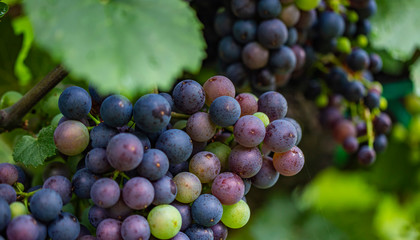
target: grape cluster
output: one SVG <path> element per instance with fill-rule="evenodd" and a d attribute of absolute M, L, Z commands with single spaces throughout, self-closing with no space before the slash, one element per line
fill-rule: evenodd
<path fill-rule="evenodd" d="M 46 168 L 47 175 L 44 184 L 27 190 L 19 182 L 19 167 L 5 163 L 0 165 L 0 232 L 5 230 L 5 237 L 10 240 L 53 239 L 65 240 L 70 239 L 201 239 L 227 239 L 228 228 L 241 228 L 249 221 L 250 213 L 245 196 L 252 186 L 262 189 L 270 188 L 278 181 L 279 175 L 292 176 L 298 173 L 304 166 L 304 155 L 297 146 L 302 136 L 301 126 L 294 120 L 287 117 L 287 101 L 280 93 L 272 91 L 262 94 L 258 99 L 250 93 L 236 94 L 234 84 L 225 76 L 213 76 L 202 85 L 192 80 L 181 81 L 174 88 L 172 94 L 162 93 L 147 94 L 139 98 L 134 105 L 126 97 L 119 95 L 101 96 L 91 87 L 89 92 L 76 86 L 66 88 L 59 98 L 58 105 L 63 116 L 54 132 L 54 139 L 57 150 L 68 157 L 83 154 L 84 158 L 78 163 L 77 171 L 72 174 L 58 162 Z M 63 206 L 87 200 L 91 205 L 88 212 L 89 226 L 82 225 L 76 216 L 64 211 Z M 99 114 L 94 114 L 91 106 L 99 106 Z M 89 232 L 86 227 L 93 228 L 95 232 Z"/>

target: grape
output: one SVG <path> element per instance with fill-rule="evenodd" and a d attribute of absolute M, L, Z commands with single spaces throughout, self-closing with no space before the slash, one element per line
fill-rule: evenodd
<path fill-rule="evenodd" d="M 360 71 L 369 67 L 370 60 L 368 55 L 364 50 L 360 49 L 354 49 L 347 58 L 347 63 L 350 68 L 355 71 Z"/>
<path fill-rule="evenodd" d="M 356 137 L 356 130 L 354 125 L 351 121 L 346 119 L 343 119 L 339 121 L 338 122 L 334 127 L 333 130 L 333 134 L 334 138 L 338 143 L 342 143 L 346 138 L 351 137 Z"/>
<path fill-rule="evenodd" d="M 260 23 L 257 30 L 257 34 L 259 43 L 266 48 L 271 49 L 276 49 L 278 48 L 286 42 L 288 37 L 288 33 L 287 28 L 283 22 L 278 19 L 272 19 L 270 20 L 266 20 Z"/>
<path fill-rule="evenodd" d="M 2 96 L 0 100 L 0 109 L 4 109 L 9 107 L 16 103 L 17 102 L 23 97 L 21 93 L 14 91 L 6 91 Z"/>
<path fill-rule="evenodd" d="M 258 2 L 257 9 L 259 17 L 263 18 L 264 19 L 269 19 L 277 17 L 280 13 L 281 11 L 281 7 L 282 7 L 279 1 L 277 0 L 261 0 Z"/>
<path fill-rule="evenodd" d="M 6 227 L 11 219 L 11 211 L 8 202 L 4 199 L 0 197 L 0 233 Z"/>
<path fill-rule="evenodd" d="M 89 209 L 88 216 L 89 221 L 92 226 L 96 228 L 99 224 L 100 222 L 109 217 L 106 209 L 94 205 Z"/>
<path fill-rule="evenodd" d="M 245 186 L 241 178 L 237 175 L 233 173 L 229 172 L 225 172 L 220 174 L 214 179 L 211 190 L 213 195 L 218 198 L 221 203 L 226 205 L 230 205 L 238 202 L 244 195 Z"/>
<path fill-rule="evenodd" d="M 386 148 L 388 144 L 388 142 L 387 138 L 385 134 L 381 134 L 377 136 L 376 135 L 374 142 L 374 150 L 379 153 L 379 152 L 383 152 Z"/>
<path fill-rule="evenodd" d="M 13 219 L 19 216 L 28 214 L 28 212 L 27 208 L 23 203 L 19 202 L 14 202 L 9 205 L 11 213 L 11 218 Z"/>
<path fill-rule="evenodd" d="M 286 118 L 283 119 L 286 120 L 290 122 L 295 126 L 297 134 L 297 139 L 296 144 L 297 146 L 300 142 L 302 137 L 302 131 L 301 127 L 297 121 L 291 118 L 286 117 Z"/>
<path fill-rule="evenodd" d="M 177 194 L 177 187 L 175 183 L 171 178 L 167 176 L 163 176 L 163 177 L 159 179 L 159 180 L 152 183 L 154 190 L 154 195 L 153 204 L 158 205 L 165 204 L 169 204 L 174 201 Z"/>
<path fill-rule="evenodd" d="M 121 171 L 127 171 L 135 169 L 141 162 L 143 158 L 143 147 L 139 139 L 135 136 L 131 134 L 127 133 L 120 133 L 111 138 L 106 149 L 106 152 L 110 165 L 114 168 Z"/>
<path fill-rule="evenodd" d="M 184 161 L 184 162 L 177 164 L 170 164 L 169 171 L 171 174 L 176 175 L 181 172 L 188 172 L 189 167 L 189 163 L 188 161 Z"/>
<path fill-rule="evenodd" d="M 381 57 L 377 54 L 373 53 L 369 55 L 370 61 L 369 70 L 373 73 L 377 73 L 381 71 L 382 69 L 383 63 Z"/>
<path fill-rule="evenodd" d="M 200 110 L 204 106 L 205 100 L 205 93 L 203 88 L 200 84 L 193 80 L 183 80 L 176 85 L 172 93 L 174 101 L 175 107 L 181 111 L 188 114 L 192 114 Z"/>
<path fill-rule="evenodd" d="M 210 194 L 203 194 L 196 199 L 193 203 L 191 207 L 191 211 L 192 217 L 194 221 L 203 226 L 210 227 L 216 224 L 221 220 L 223 212 L 223 207 L 219 200 L 214 196 Z"/>
<path fill-rule="evenodd" d="M 220 222 L 215 225 L 211 227 L 212 231 L 213 231 L 214 239 L 217 240 L 226 240 L 228 235 L 228 230 L 226 226 L 221 222 Z"/>
<path fill-rule="evenodd" d="M 48 116 L 54 116 L 60 113 L 60 111 L 58 105 L 59 98 L 62 92 L 62 90 L 58 88 L 53 88 L 40 102 L 41 107 L 41 111 L 45 113 Z"/>
<path fill-rule="evenodd" d="M 71 197 L 72 193 L 72 185 L 71 183 L 66 177 L 62 176 L 53 176 L 51 177 L 50 177 L 44 182 L 43 187 L 45 189 L 51 189 L 57 192 L 61 197 L 63 204 L 64 205 L 70 202 Z"/>
<path fill-rule="evenodd" d="M 212 240 L 214 239 L 213 232 L 211 229 L 212 228 L 207 228 L 199 225 L 197 224 L 193 224 L 192 226 L 185 231 L 185 233 L 190 239 L 205 240 Z"/>
<path fill-rule="evenodd" d="M 225 127 L 233 125 L 239 118 L 241 113 L 240 105 L 239 104 L 234 98 L 227 96 L 221 96 L 214 100 L 210 106 L 209 112 L 211 120 L 216 124 L 220 126 Z"/>
<path fill-rule="evenodd" d="M 232 0 L 230 5 L 231 9 L 235 16 L 236 16 L 239 18 L 253 18 L 256 12 L 256 1 L 254 0 Z"/>
<path fill-rule="evenodd" d="M 365 94 L 365 90 L 364 86 L 361 82 L 355 81 L 348 83 L 344 91 L 344 95 L 348 101 L 353 102 L 357 102 L 361 100 Z"/>
<path fill-rule="evenodd" d="M 95 86 L 89 85 L 88 90 L 91 97 L 93 101 L 100 105 L 105 99 L 108 96 L 104 96 L 98 93 L 97 88 L 93 87 Z"/>
<path fill-rule="evenodd" d="M 371 110 L 375 108 L 379 108 L 380 104 L 380 94 L 376 93 L 378 92 L 370 91 L 367 95 L 364 100 L 365 105 Z"/>
<path fill-rule="evenodd" d="M 101 105 L 100 114 L 103 120 L 108 126 L 115 127 L 121 127 L 125 125 L 130 121 L 133 111 L 133 107 L 130 101 L 126 97 L 119 95 L 111 95 L 105 99 Z"/>
<path fill-rule="evenodd" d="M 343 18 L 338 14 L 334 12 L 330 11 L 325 11 L 320 14 L 317 25 L 319 32 L 319 34 L 323 39 L 328 40 L 342 35 L 344 31 L 345 27 L 345 24 Z"/>
<path fill-rule="evenodd" d="M 170 105 L 170 107 L 173 111 L 175 107 L 173 99 L 171 95 L 167 93 L 159 93 L 159 95 L 163 97 L 167 100 Z"/>
<path fill-rule="evenodd" d="M 333 91 L 340 93 L 343 92 L 343 91 L 347 85 L 348 81 L 347 77 L 347 73 L 342 68 L 338 67 L 333 67 L 335 68 L 332 68 L 326 79 L 327 84 L 331 87 Z"/>
<path fill-rule="evenodd" d="M 133 115 L 136 125 L 136 127 L 146 132 L 157 132 L 161 130 L 168 125 L 171 118 L 171 107 L 169 103 L 165 98 L 158 94 L 148 94 L 143 96 L 135 103 L 133 111 Z"/>
<path fill-rule="evenodd" d="M 108 208 L 116 204 L 120 196 L 120 189 L 118 185 L 114 180 L 107 178 L 101 178 L 94 183 L 91 188 L 90 195 L 93 202 L 95 204 L 100 207 L 104 208 Z"/>
<path fill-rule="evenodd" d="M 101 148 L 95 148 L 90 151 L 87 154 L 85 158 L 85 164 L 88 169 L 92 172 L 97 174 L 101 174 L 106 173 L 112 171 L 112 168 L 108 161 L 105 149 Z"/>
<path fill-rule="evenodd" d="M 90 134 L 91 144 L 93 148 L 106 148 L 110 139 L 117 134 L 119 133 L 116 129 L 109 127 L 104 123 L 100 123 L 100 124 L 96 126 L 91 130 Z"/>
<path fill-rule="evenodd" d="M 107 216 L 109 216 L 109 217 L 120 221 L 125 219 L 133 213 L 133 210 L 125 204 L 124 200 L 123 199 L 121 194 L 120 197 L 117 203 L 109 208 L 107 210 Z"/>
<path fill-rule="evenodd" d="M 144 177 L 150 180 L 151 181 L 155 181 L 159 179 L 165 175 L 169 168 L 169 161 L 165 153 L 160 150 L 156 149 L 150 149 L 145 152 L 143 159 L 139 166 L 137 167 L 137 171 L 139 175 L 139 176 Z"/>
<path fill-rule="evenodd" d="M 250 217 L 250 210 L 248 205 L 242 200 L 240 200 L 240 201 L 232 205 L 223 205 L 223 215 L 221 220 L 223 224 L 230 228 L 236 229 L 245 226 L 248 221 Z"/>
<path fill-rule="evenodd" d="M 80 225 L 76 217 L 71 214 L 66 212 L 63 212 L 59 214 L 59 215 L 55 220 L 48 225 L 48 233 L 49 237 L 53 240 L 71 240 L 76 239 L 79 234 L 80 230 Z"/>
<path fill-rule="evenodd" d="M 296 58 L 296 65 L 295 70 L 299 70 L 300 69 L 305 65 L 306 61 L 306 53 L 304 49 L 300 46 L 299 45 L 295 45 L 291 47 L 291 48 Z"/>
<path fill-rule="evenodd" d="M 171 164 L 181 163 L 187 160 L 190 156 L 192 152 L 193 148 L 191 139 L 188 134 L 183 131 L 176 129 L 171 129 L 162 133 L 159 137 L 156 143 L 156 148 L 162 150 L 167 156 Z"/>
<path fill-rule="evenodd" d="M 123 221 L 121 227 L 121 235 L 124 240 L 134 240 L 145 239 L 149 239 L 150 235 L 150 231 L 148 222 L 147 221 L 144 217 L 137 215 L 132 215 Z"/>
<path fill-rule="evenodd" d="M 276 73 L 281 74 L 285 74 L 290 73 L 295 69 L 296 65 L 296 57 L 294 53 L 289 47 L 283 46 L 278 49 L 273 51 L 270 57 L 270 65 L 274 70 Z"/>
<path fill-rule="evenodd" d="M 85 150 L 89 143 L 89 133 L 85 125 L 78 121 L 68 120 L 59 125 L 55 130 L 54 135 L 54 141 L 57 149 L 62 153 L 69 156 L 73 156 L 77 155 L 81 153 Z"/>
<path fill-rule="evenodd" d="M 30 209 L 34 217 L 44 222 L 49 222 L 57 218 L 63 206 L 63 202 L 60 196 L 56 191 L 49 189 L 41 189 L 33 195 L 30 201 Z"/>
<path fill-rule="evenodd" d="M 88 115 L 91 109 L 92 103 L 91 99 L 88 93 L 83 89 L 76 86 L 72 86 L 65 89 L 62 93 L 59 98 L 58 105 L 61 113 L 67 118 L 73 120 L 80 120 Z"/>
<path fill-rule="evenodd" d="M 308 29 L 313 26 L 316 21 L 317 17 L 316 12 L 315 10 L 310 10 L 308 11 L 301 11 L 299 20 L 296 24 L 295 27 L 301 30 L 305 30 Z"/>
<path fill-rule="evenodd" d="M 274 168 L 272 159 L 268 157 L 264 157 L 263 159 L 262 166 L 260 170 L 256 175 L 252 177 L 252 185 L 260 189 L 266 189 L 272 187 L 277 181 L 279 177 L 279 173 Z"/>
<path fill-rule="evenodd" d="M 124 186 L 122 191 L 124 202 L 131 208 L 136 210 L 140 210 L 146 208 L 151 204 L 153 200 L 155 195 L 153 186 L 146 178 L 138 177 L 134 177 L 129 180 Z"/>
<path fill-rule="evenodd" d="M 353 136 L 350 136 L 345 139 L 342 144 L 344 149 L 347 153 L 354 153 L 358 150 L 359 144 L 357 138 Z"/>
<path fill-rule="evenodd" d="M 270 122 L 270 120 L 266 114 L 261 112 L 257 112 L 252 115 L 260 119 L 263 123 L 266 128 Z"/>
<path fill-rule="evenodd" d="M 273 160 L 273 164 L 275 169 L 281 174 L 285 176 L 291 176 L 295 175 L 301 171 L 304 165 L 304 156 L 301 150 L 296 146 L 293 147 L 293 148 L 286 152 L 280 153 L 274 153 Z"/>
<path fill-rule="evenodd" d="M 201 182 L 200 181 L 197 176 L 196 177 L 193 173 L 187 172 L 181 172 L 175 176 L 173 180 L 176 184 L 178 192 L 177 193 L 176 200 L 182 203 L 190 203 L 197 199 L 201 192 L 202 188 Z"/>
<path fill-rule="evenodd" d="M 37 222 L 32 216 L 28 215 L 23 215 L 15 218 L 8 224 L 6 232 L 7 236 L 7 239 L 12 240 L 37 240 L 39 234 L 37 224 Z M 10 217 L 10 213 L 9 211 L 9 215 Z"/>
<path fill-rule="evenodd" d="M 36 225 L 38 229 L 38 236 L 37 240 L 45 240 L 47 237 L 48 232 L 47 231 L 47 226 L 42 223 L 39 221 L 38 220 Z"/>
<path fill-rule="evenodd" d="M 258 105 L 255 96 L 249 93 L 242 93 L 238 95 L 235 98 L 238 102 L 240 106 L 241 110 L 241 117 L 247 115 L 251 115 L 257 112 L 258 110 Z"/>
<path fill-rule="evenodd" d="M 210 78 L 204 83 L 203 88 L 205 92 L 206 98 L 206 105 L 210 106 L 213 101 L 217 98 L 221 96 L 227 96 L 234 97 L 235 95 L 235 87 L 228 77 L 221 76 L 214 76 Z"/>
<path fill-rule="evenodd" d="M 295 3 L 298 8 L 302 10 L 307 11 L 311 10 L 315 8 L 320 4 L 321 0 L 295 0 Z"/>
<path fill-rule="evenodd" d="M 297 133 L 296 129 L 293 124 L 286 120 L 276 120 L 272 122 L 267 126 L 266 131 L 266 135 L 264 141 L 264 145 L 272 151 L 277 152 L 285 152 L 291 149 L 295 144 L 297 140 Z"/>
<path fill-rule="evenodd" d="M 231 36 L 225 36 L 224 38 L 220 40 L 218 47 L 218 56 L 226 63 L 232 63 L 240 59 L 241 55 L 241 46 L 237 43 L 235 41 Z"/>
<path fill-rule="evenodd" d="M 288 108 L 286 99 L 280 93 L 272 91 L 270 91 L 261 95 L 258 101 L 258 111 L 264 113 L 269 117 L 270 121 L 273 121 L 285 117 Z"/>
<path fill-rule="evenodd" d="M 96 230 L 96 235 L 98 239 L 114 240 L 118 240 L 122 239 L 121 232 L 121 228 L 122 222 L 114 219 L 106 219 L 99 223 L 99 224 Z"/>
<path fill-rule="evenodd" d="M 298 39 L 298 33 L 296 29 L 297 28 L 288 28 L 288 37 L 286 43 L 285 41 L 285 45 L 290 46 L 295 45 Z"/>
<path fill-rule="evenodd" d="M 189 171 L 198 177 L 202 183 L 208 183 L 212 181 L 220 172 L 221 168 L 221 165 L 219 160 L 216 155 L 210 152 L 206 151 L 202 151 L 193 156 L 190 161 L 189 166 Z"/>
<path fill-rule="evenodd" d="M 152 235 L 160 239 L 168 239 L 174 237 L 178 233 L 180 229 L 182 224 L 182 220 L 181 215 L 178 210 L 174 207 L 170 205 L 159 205 L 152 209 L 149 213 L 147 219 L 149 223 L 150 229 Z"/>
<path fill-rule="evenodd" d="M 92 185 L 93 185 L 98 177 L 96 176 L 90 171 L 86 168 L 83 168 L 79 170 L 73 175 L 72 182 L 72 188 L 75 194 L 80 198 L 85 199 L 89 199 L 90 197 L 90 193 Z"/>
<path fill-rule="evenodd" d="M 292 27 L 295 25 L 296 25 L 300 18 L 300 12 L 298 8 L 293 4 L 292 4 L 283 8 L 279 17 L 280 17 L 280 20 L 288 27 Z"/>
<path fill-rule="evenodd" d="M 385 133 L 389 132 L 390 128 L 391 128 L 392 122 L 389 116 L 385 113 L 381 113 L 380 115 L 376 116 L 373 122 L 373 124 L 376 132 L 377 131 L 379 133 Z"/>
<path fill-rule="evenodd" d="M 72 177 L 71 176 L 71 174 L 69 170 L 66 165 L 60 162 L 51 162 L 45 167 L 43 175 L 43 179 L 44 181 L 50 177 L 59 175 L 68 178 Z M 56 159 L 63 159 L 60 157 Z"/>
<path fill-rule="evenodd" d="M 230 64 L 226 69 L 226 75 L 236 86 L 240 87 L 244 85 L 244 83 L 248 81 L 250 77 L 250 72 L 241 62 L 237 62 L 237 63 Z"/>
<path fill-rule="evenodd" d="M 175 207 L 179 212 L 181 214 L 182 222 L 181 229 L 179 230 L 183 231 L 187 229 L 191 224 L 192 222 L 191 209 L 190 205 L 186 204 L 182 204 L 177 202 L 174 202 L 170 204 Z"/>
<path fill-rule="evenodd" d="M 236 41 L 243 44 L 253 41 L 256 37 L 257 25 L 255 21 L 253 20 L 238 20 L 234 23 L 233 28 L 233 35 Z"/>
<path fill-rule="evenodd" d="M 254 147 L 259 145 L 264 139 L 266 133 L 264 123 L 257 117 L 251 115 L 247 115 L 240 118 L 236 123 L 234 127 L 234 132 L 235 140 L 240 144 L 245 147 Z"/>
<path fill-rule="evenodd" d="M 182 232 L 177 232 L 179 233 L 169 240 L 190 240 L 190 239 L 186 234 Z"/>
<path fill-rule="evenodd" d="M 244 178 L 243 180 L 242 178 L 244 185 L 244 195 L 248 194 L 249 190 L 250 191 L 252 183 L 252 180 L 249 178 Z"/>
<path fill-rule="evenodd" d="M 371 165 L 375 161 L 376 155 L 375 151 L 371 148 L 369 146 L 365 145 L 360 148 L 358 153 L 357 156 L 359 163 L 363 165 Z"/>
<path fill-rule="evenodd" d="M 249 178 L 256 175 L 260 169 L 262 165 L 262 157 L 259 149 L 255 147 L 251 148 L 247 148 L 240 145 L 233 148 L 229 157 L 229 164 L 230 170 L 238 175 L 243 178 Z"/>
<path fill-rule="evenodd" d="M 258 70 L 256 74 L 251 79 L 251 88 L 254 92 L 259 93 L 261 93 L 267 91 L 274 90 L 275 88 L 275 81 L 276 81 L 275 77 L 271 71 L 265 68 L 264 69 Z"/>
<path fill-rule="evenodd" d="M 145 134 L 141 132 L 136 131 L 132 133 L 134 135 L 140 140 L 144 148 L 144 152 L 145 151 L 151 148 L 151 143 L 149 139 Z"/>
<path fill-rule="evenodd" d="M 219 35 L 217 36 L 223 37 L 231 33 L 233 24 L 233 18 L 229 13 L 228 11 L 224 10 L 223 11 L 219 11 L 216 15 L 214 21 L 214 26 L 215 32 Z"/>
<path fill-rule="evenodd" d="M 193 156 L 198 153 L 202 151 L 204 151 L 205 147 L 207 146 L 207 142 L 200 142 L 192 141 L 193 143 L 193 150 L 191 156 Z"/>
<path fill-rule="evenodd" d="M 361 8 L 357 8 L 356 11 L 359 17 L 359 19 L 365 19 L 370 17 L 376 13 L 377 11 L 377 5 L 375 0 L 369 0 L 367 4 L 365 6 Z"/>
<path fill-rule="evenodd" d="M 249 68 L 253 70 L 262 68 L 267 65 L 269 58 L 269 51 L 257 42 L 251 42 L 247 44 L 246 44 L 242 51 L 241 58 L 242 58 L 242 62 Z M 258 31 L 259 33 L 259 29 L 258 27 Z"/>
<path fill-rule="evenodd" d="M 199 142 L 206 142 L 210 140 L 214 135 L 216 131 L 216 125 L 210 120 L 210 116 L 208 113 L 202 112 L 198 112 L 189 117 L 186 127 L 186 131 L 191 138 L 193 140 Z"/>
<path fill-rule="evenodd" d="M 12 204 L 11 203 L 16 201 L 16 192 L 13 187 L 8 184 L 4 183 L 1 183 L 0 186 L 0 198 L 2 198 L 7 201 L 8 204 Z"/>

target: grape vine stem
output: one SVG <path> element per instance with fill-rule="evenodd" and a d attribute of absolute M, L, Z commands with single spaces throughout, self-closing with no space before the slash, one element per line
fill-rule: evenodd
<path fill-rule="evenodd" d="M 5 109 L 0 110 L 0 133 L 12 130 L 19 127 L 25 127 L 24 123 L 22 122 L 22 118 L 52 89 L 68 75 L 68 73 L 60 64 L 50 72 L 39 82 L 21 98 L 18 102 L 11 106 Z"/>

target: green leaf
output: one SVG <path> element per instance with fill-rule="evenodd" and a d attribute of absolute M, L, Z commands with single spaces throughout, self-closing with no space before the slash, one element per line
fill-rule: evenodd
<path fill-rule="evenodd" d="M 9 10 L 9 6 L 5 3 L 4 2 L 0 2 L 0 18 L 4 16 L 8 11 Z"/>
<path fill-rule="evenodd" d="M 17 143 L 14 149 L 13 156 L 15 163 L 22 163 L 27 166 L 37 166 L 42 165 L 47 158 L 55 155 L 55 151 L 54 136 L 54 128 L 51 126 L 49 126 L 41 129 L 37 138 L 32 137 L 27 135 L 22 137 Z"/>
<path fill-rule="evenodd" d="M 414 91 L 417 96 L 420 96 L 420 62 L 419 60 L 414 63 L 414 64 L 410 66 L 410 76 L 413 82 L 414 86 Z"/>
<path fill-rule="evenodd" d="M 31 48 L 33 40 L 33 32 L 32 27 L 29 20 L 27 16 L 23 16 L 14 19 L 12 23 L 16 35 L 23 35 L 23 41 L 22 46 L 15 64 L 15 74 L 18 78 L 20 82 L 20 85 L 24 86 L 28 84 L 32 78 L 31 70 L 24 63 L 24 62 Z"/>
<path fill-rule="evenodd" d="M 371 20 L 373 29 L 371 42 L 375 48 L 384 49 L 388 50 L 396 59 L 406 60 L 409 58 L 416 47 L 420 47 L 420 33 L 416 24 L 413 24 L 420 22 L 420 14 L 418 14 L 418 9 L 420 9 L 420 1 L 416 0 L 406 0 L 402 1 L 388 0 L 377 0 L 378 10 L 376 14 Z"/>
<path fill-rule="evenodd" d="M 131 96 L 137 93 L 148 91 L 153 88 L 158 87 L 163 90 L 169 90 L 177 77 L 185 70 L 194 72 L 199 70 L 202 60 L 205 56 L 204 48 L 205 44 L 200 30 L 201 25 L 197 19 L 194 12 L 184 0 L 110 0 L 106 1 L 90 0 L 75 0 L 71 1 L 51 0 L 44 0 L 32 1 L 26 0 L 24 5 L 33 26 L 35 35 L 35 41 L 51 53 L 53 57 L 62 61 L 72 74 L 79 78 L 86 78 L 103 92 L 118 92 Z"/>

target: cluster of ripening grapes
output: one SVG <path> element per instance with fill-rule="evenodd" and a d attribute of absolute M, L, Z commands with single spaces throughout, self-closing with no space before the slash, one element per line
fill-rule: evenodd
<path fill-rule="evenodd" d="M 0 232 L 10 240 L 34 240 L 50 238 L 54 240 L 129 239 L 168 239 L 185 240 L 189 239 L 222 240 L 227 238 L 228 228 L 241 228 L 249 221 L 250 213 L 245 197 L 252 186 L 262 189 L 270 188 L 279 180 L 279 175 L 290 176 L 297 174 L 304 166 L 304 155 L 297 145 L 302 137 L 302 131 L 297 121 L 286 117 L 287 101 L 280 93 L 272 91 L 262 94 L 258 99 L 250 93 L 235 94 L 235 87 L 227 77 L 215 76 L 206 81 L 203 86 L 192 80 L 185 80 L 178 83 L 172 93 L 147 94 L 138 99 L 134 106 L 125 96 L 117 95 L 102 97 L 92 88 L 89 93 L 83 89 L 75 86 L 65 89 L 59 98 L 59 107 L 63 116 L 54 132 L 55 145 L 59 152 L 68 156 L 85 154 L 71 180 L 61 175 L 51 176 L 40 186 L 24 190 L 18 179 L 18 168 L 8 163 L 0 164 Z M 91 233 L 72 214 L 62 211 L 63 206 L 69 203 L 73 194 L 79 199 L 88 199 L 90 204 L 89 222 L 97 231 Z M 98 116 L 91 110 L 92 103 L 100 106 Z M 19 212 L 13 205 L 19 205 Z"/>
<path fill-rule="evenodd" d="M 373 74 L 379 73 L 382 67 L 382 59 L 376 54 L 366 52 L 363 48 L 367 46 L 371 27 L 369 19 L 377 10 L 376 0 L 351 0 L 346 3 L 342 1 L 272 0 L 229 0 L 224 2 L 214 18 L 214 30 L 220 38 L 218 45 L 218 55 L 221 71 L 234 82 L 236 86 L 249 86 L 254 93 L 275 90 L 289 83 L 305 85 L 307 98 L 315 101 L 321 108 L 321 122 L 334 131 L 335 138 L 349 154 L 357 154 L 360 163 L 368 165 L 374 162 L 377 152 L 383 151 L 387 145 L 386 134 L 391 126 L 390 116 L 380 111 L 386 109 L 386 100 L 381 97 L 382 85 L 374 80 Z"/>

